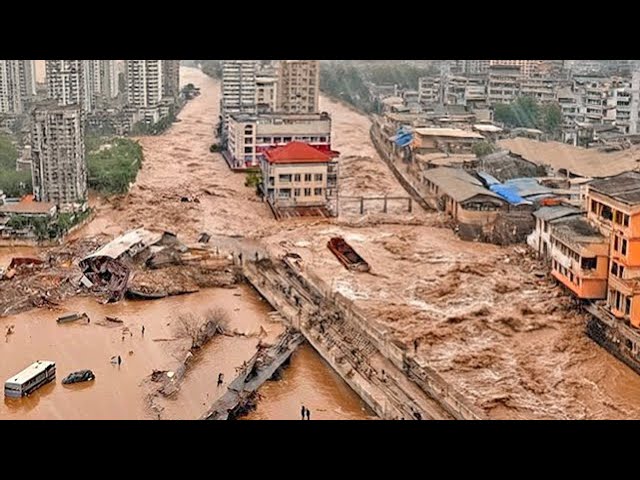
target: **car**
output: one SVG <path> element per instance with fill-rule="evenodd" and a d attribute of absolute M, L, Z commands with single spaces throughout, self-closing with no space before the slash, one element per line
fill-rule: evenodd
<path fill-rule="evenodd" d="M 95 380 L 95 374 L 90 370 L 82 370 L 80 371 L 74 372 L 70 374 L 65 378 L 62 381 L 63 384 L 70 384 L 91 381 Z"/>

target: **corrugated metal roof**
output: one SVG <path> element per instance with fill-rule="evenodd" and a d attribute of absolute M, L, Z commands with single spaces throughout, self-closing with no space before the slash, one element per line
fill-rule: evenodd
<path fill-rule="evenodd" d="M 447 195 L 459 202 L 463 202 L 472 198 L 478 195 L 483 195 L 503 201 L 500 196 L 483 187 L 481 182 L 464 171 L 464 170 L 445 167 L 437 167 L 439 168 L 430 169 L 424 172 L 423 177 L 436 185 Z"/>
<path fill-rule="evenodd" d="M 115 239 L 111 242 L 105 245 L 92 254 L 84 258 L 83 262 L 89 259 L 100 257 L 106 257 L 116 259 L 137 245 L 144 247 L 150 246 L 158 242 L 162 239 L 163 234 L 149 231 L 144 229 L 137 229 L 129 232 Z"/>
<path fill-rule="evenodd" d="M 534 212 L 533 215 L 537 218 L 539 218 L 545 221 L 549 221 L 573 215 L 576 215 L 582 212 L 578 209 L 573 207 L 567 206 L 550 206 L 546 207 L 543 207 Z"/>

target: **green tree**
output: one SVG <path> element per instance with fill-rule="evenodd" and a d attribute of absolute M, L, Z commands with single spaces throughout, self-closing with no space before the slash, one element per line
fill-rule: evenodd
<path fill-rule="evenodd" d="M 477 142 L 472 148 L 472 152 L 478 157 L 481 157 L 493 153 L 495 150 L 494 145 L 487 141 Z"/>
<path fill-rule="evenodd" d="M 542 117 L 541 126 L 544 131 L 553 135 L 555 135 L 559 133 L 561 129 L 563 121 L 563 117 L 561 108 L 557 103 L 553 103 L 545 105 L 542 109 Z"/>

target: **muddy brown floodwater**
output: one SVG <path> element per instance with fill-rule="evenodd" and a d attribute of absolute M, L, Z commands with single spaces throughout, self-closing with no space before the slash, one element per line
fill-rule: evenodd
<path fill-rule="evenodd" d="M 16 400 L 5 400 L 0 406 L 0 419 L 134 419 L 157 418 L 157 414 L 149 410 L 146 399 L 147 387 L 145 379 L 154 369 L 173 371 L 188 348 L 189 340 L 176 337 L 176 320 L 184 313 L 202 314 L 208 309 L 223 308 L 230 319 L 230 329 L 247 334 L 258 334 L 262 325 L 273 340 L 282 330 L 282 326 L 268 322 L 269 306 L 249 287 L 243 286 L 236 289 L 210 289 L 186 296 L 172 297 L 156 301 L 125 301 L 115 304 L 103 305 L 90 298 L 75 298 L 67 301 L 59 312 L 42 309 L 0 319 L 0 357 L 2 361 L 0 368 L 3 381 L 38 359 L 55 361 L 57 365 L 57 381 L 44 387 L 27 398 Z M 163 409 L 160 416 L 164 419 L 198 419 L 220 392 L 215 383 L 219 371 L 231 379 L 235 368 L 252 355 L 259 340 L 255 337 L 216 337 L 199 354 L 188 373 L 176 398 L 171 400 L 160 398 L 155 402 Z M 91 369 L 97 376 L 95 382 L 64 387 L 60 381 L 68 374 L 79 369 Z M 87 312 L 91 322 L 79 321 L 60 325 L 55 321 L 58 316 L 68 311 Z M 105 315 L 120 317 L 125 324 L 113 324 L 104 320 Z M 119 354 L 123 360 L 121 367 L 111 364 L 110 358 Z M 8 325 L 15 325 L 13 335 L 3 336 Z M 123 325 L 132 332 L 123 334 Z M 146 330 L 143 338 L 141 331 L 143 324 Z"/>
<path fill-rule="evenodd" d="M 306 406 L 311 412 L 311 418 L 317 420 L 361 420 L 377 418 L 371 410 L 308 344 L 303 344 L 293 355 L 289 366 L 282 371 L 282 376 L 279 380 L 266 382 L 259 391 L 261 398 L 255 411 L 241 419 L 245 420 L 300 420 L 301 405 Z"/>
<path fill-rule="evenodd" d="M 198 419 L 225 390 L 216 386 L 218 372 L 232 380 L 236 368 L 255 353 L 261 326 L 268 332 L 267 342 L 282 332 L 283 326 L 269 320 L 270 306 L 248 286 L 233 289 L 207 289 L 195 294 L 152 301 L 126 301 L 104 306 L 89 298 L 73 298 L 66 301 L 56 311 L 40 309 L 0 319 L 0 380 L 3 381 L 38 359 L 54 360 L 57 365 L 57 380 L 26 398 L 0 403 L 0 419 Z M 225 250 L 236 241 L 229 236 L 245 236 L 242 248 L 255 248 L 250 239 L 282 229 L 253 191 L 244 186 L 244 176 L 230 172 L 222 158 L 209 152 L 219 108 L 219 83 L 195 69 L 182 69 L 182 83 L 193 83 L 202 88 L 202 95 L 187 104 L 179 116 L 180 120 L 161 136 L 140 138 L 146 161 L 129 195 L 108 200 L 92 195 L 90 202 L 96 214 L 93 220 L 70 235 L 69 241 L 104 233 L 114 237 L 137 226 L 175 231 L 183 241 L 192 242 L 202 230 L 214 235 L 211 241 Z M 269 383 L 257 414 L 261 418 L 288 418 L 294 398 L 304 397 L 316 418 L 367 418 L 370 414 L 356 395 L 333 372 L 310 347 L 303 347 L 285 374 L 284 383 Z M 158 387 L 147 379 L 153 370 L 174 371 L 187 352 L 189 340 L 175 338 L 177 318 L 184 313 L 202 314 L 212 308 L 223 308 L 230 317 L 230 330 L 250 335 L 216 337 L 194 358 L 177 394 L 169 399 L 159 395 L 150 396 Z M 0 248 L 0 266 L 7 266 L 14 256 L 42 256 L 47 250 L 34 248 Z M 60 382 L 69 372 L 90 368 L 96 375 L 96 382 L 66 387 Z M 87 312 L 92 321 L 58 325 L 55 318 L 69 311 Z M 104 322 L 105 315 L 120 317 L 132 334 L 122 335 L 122 326 Z M 181 196 L 199 196 L 200 203 L 182 203 Z M 124 359 L 120 368 L 111 364 L 109 359 L 117 354 Z M 9 325 L 15 325 L 15 333 L 6 337 L 4 333 Z M 141 334 L 142 324 L 146 329 L 145 338 Z"/>

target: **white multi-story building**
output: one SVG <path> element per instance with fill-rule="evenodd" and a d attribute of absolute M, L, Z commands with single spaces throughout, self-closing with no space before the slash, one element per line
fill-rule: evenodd
<path fill-rule="evenodd" d="M 277 111 L 288 113 L 317 113 L 319 109 L 319 73 L 320 69 L 318 60 L 281 60 L 278 67 Z"/>
<path fill-rule="evenodd" d="M 223 124 L 223 135 L 226 135 L 227 125 L 230 114 L 242 113 L 252 115 L 257 114 L 256 95 L 256 79 L 257 61 L 253 60 L 227 60 L 222 62 L 222 88 L 221 113 Z"/>
<path fill-rule="evenodd" d="M 229 120 L 228 131 L 228 145 L 224 155 L 232 168 L 245 168 L 258 166 L 261 156 L 268 150 L 272 148 L 286 145 L 291 142 L 303 142 L 325 153 L 331 152 L 331 118 L 327 113 L 315 114 L 275 114 L 253 116 L 238 114 L 232 115 Z"/>
<path fill-rule="evenodd" d="M 48 98 L 55 100 L 60 106 L 73 105 L 79 105 L 84 112 L 91 112 L 94 108 L 94 103 L 93 86 L 90 80 L 91 76 L 88 74 L 91 67 L 91 61 L 85 60 L 46 60 L 46 75 Z"/>
<path fill-rule="evenodd" d="M 161 110 L 160 105 L 162 100 L 164 89 L 163 60 L 126 60 L 126 67 L 127 99 L 130 106 L 137 109 L 146 122 L 155 123 L 161 118 Z"/>
<path fill-rule="evenodd" d="M 0 113 L 11 114 L 20 114 L 25 112 L 27 103 L 35 96 L 35 64 L 33 60 L 0 60 Z"/>
<path fill-rule="evenodd" d="M 31 146 L 33 190 L 36 201 L 54 203 L 63 210 L 76 210 L 86 204 L 87 196 L 87 169 L 85 158 L 83 123 L 82 112 L 78 105 L 59 106 L 54 100 L 37 106 L 32 113 Z"/>

